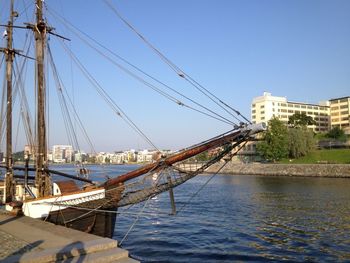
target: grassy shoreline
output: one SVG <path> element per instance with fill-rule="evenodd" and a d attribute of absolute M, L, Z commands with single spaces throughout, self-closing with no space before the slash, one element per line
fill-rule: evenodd
<path fill-rule="evenodd" d="M 328 149 L 326 150 L 317 150 L 312 152 L 308 155 L 297 159 L 283 159 L 278 162 L 278 163 L 285 164 L 350 164 L 350 149 Z"/>

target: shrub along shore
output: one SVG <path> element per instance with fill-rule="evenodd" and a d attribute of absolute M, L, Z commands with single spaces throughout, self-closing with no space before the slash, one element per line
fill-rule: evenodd
<path fill-rule="evenodd" d="M 239 164 L 230 162 L 222 169 L 220 173 L 224 174 L 247 175 L 275 176 L 288 176 L 311 177 L 323 177 L 346 178 L 350 178 L 350 164 L 287 164 L 267 163 L 269 164 L 261 163 L 257 163 Z M 209 168 L 206 172 L 209 173 L 215 173 L 222 164 L 216 164 Z"/>

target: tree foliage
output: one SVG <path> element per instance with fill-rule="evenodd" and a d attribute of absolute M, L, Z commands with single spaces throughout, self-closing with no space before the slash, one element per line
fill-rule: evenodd
<path fill-rule="evenodd" d="M 13 160 L 16 161 L 24 161 L 24 151 L 20 151 L 20 152 L 13 153 Z"/>
<path fill-rule="evenodd" d="M 326 137 L 342 141 L 345 141 L 346 140 L 346 136 L 344 131 L 340 128 L 336 126 L 337 127 L 332 128 L 326 135 Z"/>
<path fill-rule="evenodd" d="M 292 127 L 303 127 L 309 125 L 315 125 L 316 123 L 314 119 L 310 116 L 306 115 L 306 113 L 304 112 L 300 113 L 295 113 L 289 117 L 288 124 Z"/>
<path fill-rule="evenodd" d="M 302 125 L 295 127 L 287 127 L 283 122 L 276 118 L 274 118 L 269 121 L 268 125 L 268 129 L 265 133 L 262 142 L 258 144 L 257 149 L 258 153 L 266 159 L 275 161 L 285 157 L 294 158 L 298 158 L 304 156 L 308 154 L 314 149 L 315 143 L 314 135 L 313 131 L 307 129 L 306 125 Z"/>
<path fill-rule="evenodd" d="M 87 159 L 87 161 L 90 163 L 94 163 L 92 164 L 96 163 L 97 159 L 96 156 L 89 156 Z"/>
<path fill-rule="evenodd" d="M 268 123 L 268 129 L 264 134 L 263 141 L 257 145 L 257 152 L 261 155 L 266 159 L 274 161 L 288 156 L 288 130 L 284 123 L 274 116 Z"/>
<path fill-rule="evenodd" d="M 292 158 L 298 158 L 304 156 L 308 154 L 314 149 L 315 141 L 313 132 L 305 127 L 300 127 L 302 128 L 289 128 L 288 133 L 289 131 L 289 157 Z"/>

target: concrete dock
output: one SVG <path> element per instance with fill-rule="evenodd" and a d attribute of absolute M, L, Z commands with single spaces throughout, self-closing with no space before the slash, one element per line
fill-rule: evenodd
<path fill-rule="evenodd" d="M 49 223 L 39 220 L 23 216 L 19 217 L 12 216 L 6 212 L 0 211 L 0 262 L 23 262 L 27 263 L 62 262 L 105 262 L 134 263 L 139 262 L 128 257 L 128 251 L 117 247 L 117 241 L 112 239 L 100 237 Z"/>

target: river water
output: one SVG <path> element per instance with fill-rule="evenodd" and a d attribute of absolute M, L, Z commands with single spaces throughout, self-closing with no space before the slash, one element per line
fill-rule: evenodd
<path fill-rule="evenodd" d="M 121 245 L 130 252 L 131 256 L 143 262 L 218 262 L 247 261 L 315 261 L 350 261 L 350 179 L 320 178 L 271 177 L 224 175 L 216 175 L 196 196 L 192 197 L 209 179 L 211 175 L 201 175 L 180 186 L 174 190 L 178 214 L 174 216 L 168 215 L 171 211 L 169 194 L 165 193 L 137 206 L 127 209 L 119 209 L 114 238 L 121 241 L 132 224 L 135 224 Z M 115 167 L 116 170 L 125 168 Z"/>
<path fill-rule="evenodd" d="M 131 256 L 143 262 L 188 262 L 277 261 L 301 262 L 308 261 L 319 262 L 350 261 L 350 179 L 321 178 L 271 177 L 224 175 L 217 175 L 208 182 L 210 175 L 201 175 L 174 189 L 176 204 L 178 212 L 176 216 L 168 215 L 171 211 L 169 193 L 164 193 L 142 204 L 126 209 L 119 209 L 114 237 L 119 241 L 123 240 L 121 246 L 129 251 Z M 104 172 L 111 174 L 119 174 L 133 168 L 129 166 L 108 166 Z M 205 183 L 206 185 L 197 195 L 193 196 Z M 129 229 L 134 224 L 128 235 L 124 238 Z"/>

